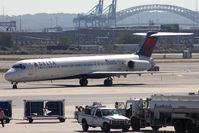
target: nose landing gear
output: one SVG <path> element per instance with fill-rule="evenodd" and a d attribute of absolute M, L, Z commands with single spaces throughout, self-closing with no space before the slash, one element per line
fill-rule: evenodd
<path fill-rule="evenodd" d="M 16 89 L 17 89 L 17 84 L 19 83 L 15 82 L 10 83 L 14 86 L 11 88 Z"/>

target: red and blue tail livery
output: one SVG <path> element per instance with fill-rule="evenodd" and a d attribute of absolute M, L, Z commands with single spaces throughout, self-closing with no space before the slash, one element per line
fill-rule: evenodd
<path fill-rule="evenodd" d="M 178 33 L 164 32 L 160 32 L 150 31 L 152 32 L 144 33 L 134 33 L 134 35 L 137 35 L 146 36 L 146 38 L 143 44 L 136 54 L 143 56 L 150 57 L 151 57 L 152 54 L 155 46 L 158 40 L 158 37 L 165 36 L 180 36 L 187 35 L 191 35 L 194 33 Z"/>
<path fill-rule="evenodd" d="M 142 46 L 137 53 L 138 55 L 142 55 L 147 57 L 151 57 L 152 54 L 155 46 L 157 42 L 158 38 L 159 37 L 151 37 L 151 35 L 156 33 L 158 32 L 148 32 L 145 40 Z"/>

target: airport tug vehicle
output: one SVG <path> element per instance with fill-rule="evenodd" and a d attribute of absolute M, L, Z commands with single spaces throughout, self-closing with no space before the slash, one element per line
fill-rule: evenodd
<path fill-rule="evenodd" d="M 117 101 L 115 105 L 122 114 L 131 119 L 131 125 L 133 130 L 138 132 L 141 128 L 150 127 L 154 130 L 157 131 L 159 128 L 169 126 L 174 126 L 175 131 L 178 133 L 198 133 L 199 131 L 199 95 L 197 94 L 190 94 L 188 95 L 154 95 L 149 98 L 143 99 L 136 99 L 138 98 L 127 100 L 126 102 L 125 109 L 120 108 L 122 104 L 121 101 L 119 104 Z"/>
<path fill-rule="evenodd" d="M 101 127 L 102 131 L 105 132 L 109 132 L 111 128 L 112 129 L 121 129 L 124 131 L 122 132 L 127 132 L 129 130 L 130 126 L 130 119 L 120 114 L 118 110 L 114 108 L 110 108 L 105 106 L 99 105 L 93 105 L 91 106 L 86 106 L 84 110 L 78 113 L 78 123 L 81 123 L 83 131 L 85 132 L 88 131 L 89 127 Z"/>

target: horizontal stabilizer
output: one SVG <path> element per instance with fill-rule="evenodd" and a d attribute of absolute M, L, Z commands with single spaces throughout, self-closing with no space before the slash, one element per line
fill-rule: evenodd
<path fill-rule="evenodd" d="M 181 33 L 175 32 L 177 33 L 173 32 L 158 32 L 153 34 L 152 34 L 149 36 L 147 37 L 155 37 L 168 36 L 183 36 L 192 35 L 195 33 Z M 133 35 L 143 36 L 147 36 L 147 33 L 134 33 Z"/>

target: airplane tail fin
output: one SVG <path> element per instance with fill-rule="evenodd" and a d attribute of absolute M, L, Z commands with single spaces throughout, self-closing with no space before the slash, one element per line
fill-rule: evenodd
<path fill-rule="evenodd" d="M 163 32 L 155 32 L 151 31 L 153 32 L 143 33 L 134 33 L 134 35 L 146 36 L 144 37 L 146 37 L 144 42 L 140 49 L 138 50 L 136 54 L 148 57 L 151 57 L 152 54 L 155 46 L 157 42 L 159 37 L 164 36 L 178 36 L 189 35 L 193 35 L 193 33 L 179 33 Z"/>
<path fill-rule="evenodd" d="M 146 36 L 145 40 L 143 44 L 137 53 L 138 55 L 142 55 L 147 57 L 151 57 L 152 54 L 155 46 L 157 42 L 158 38 L 159 37 L 151 37 L 151 35 L 156 33 L 158 32 L 148 32 Z"/>

